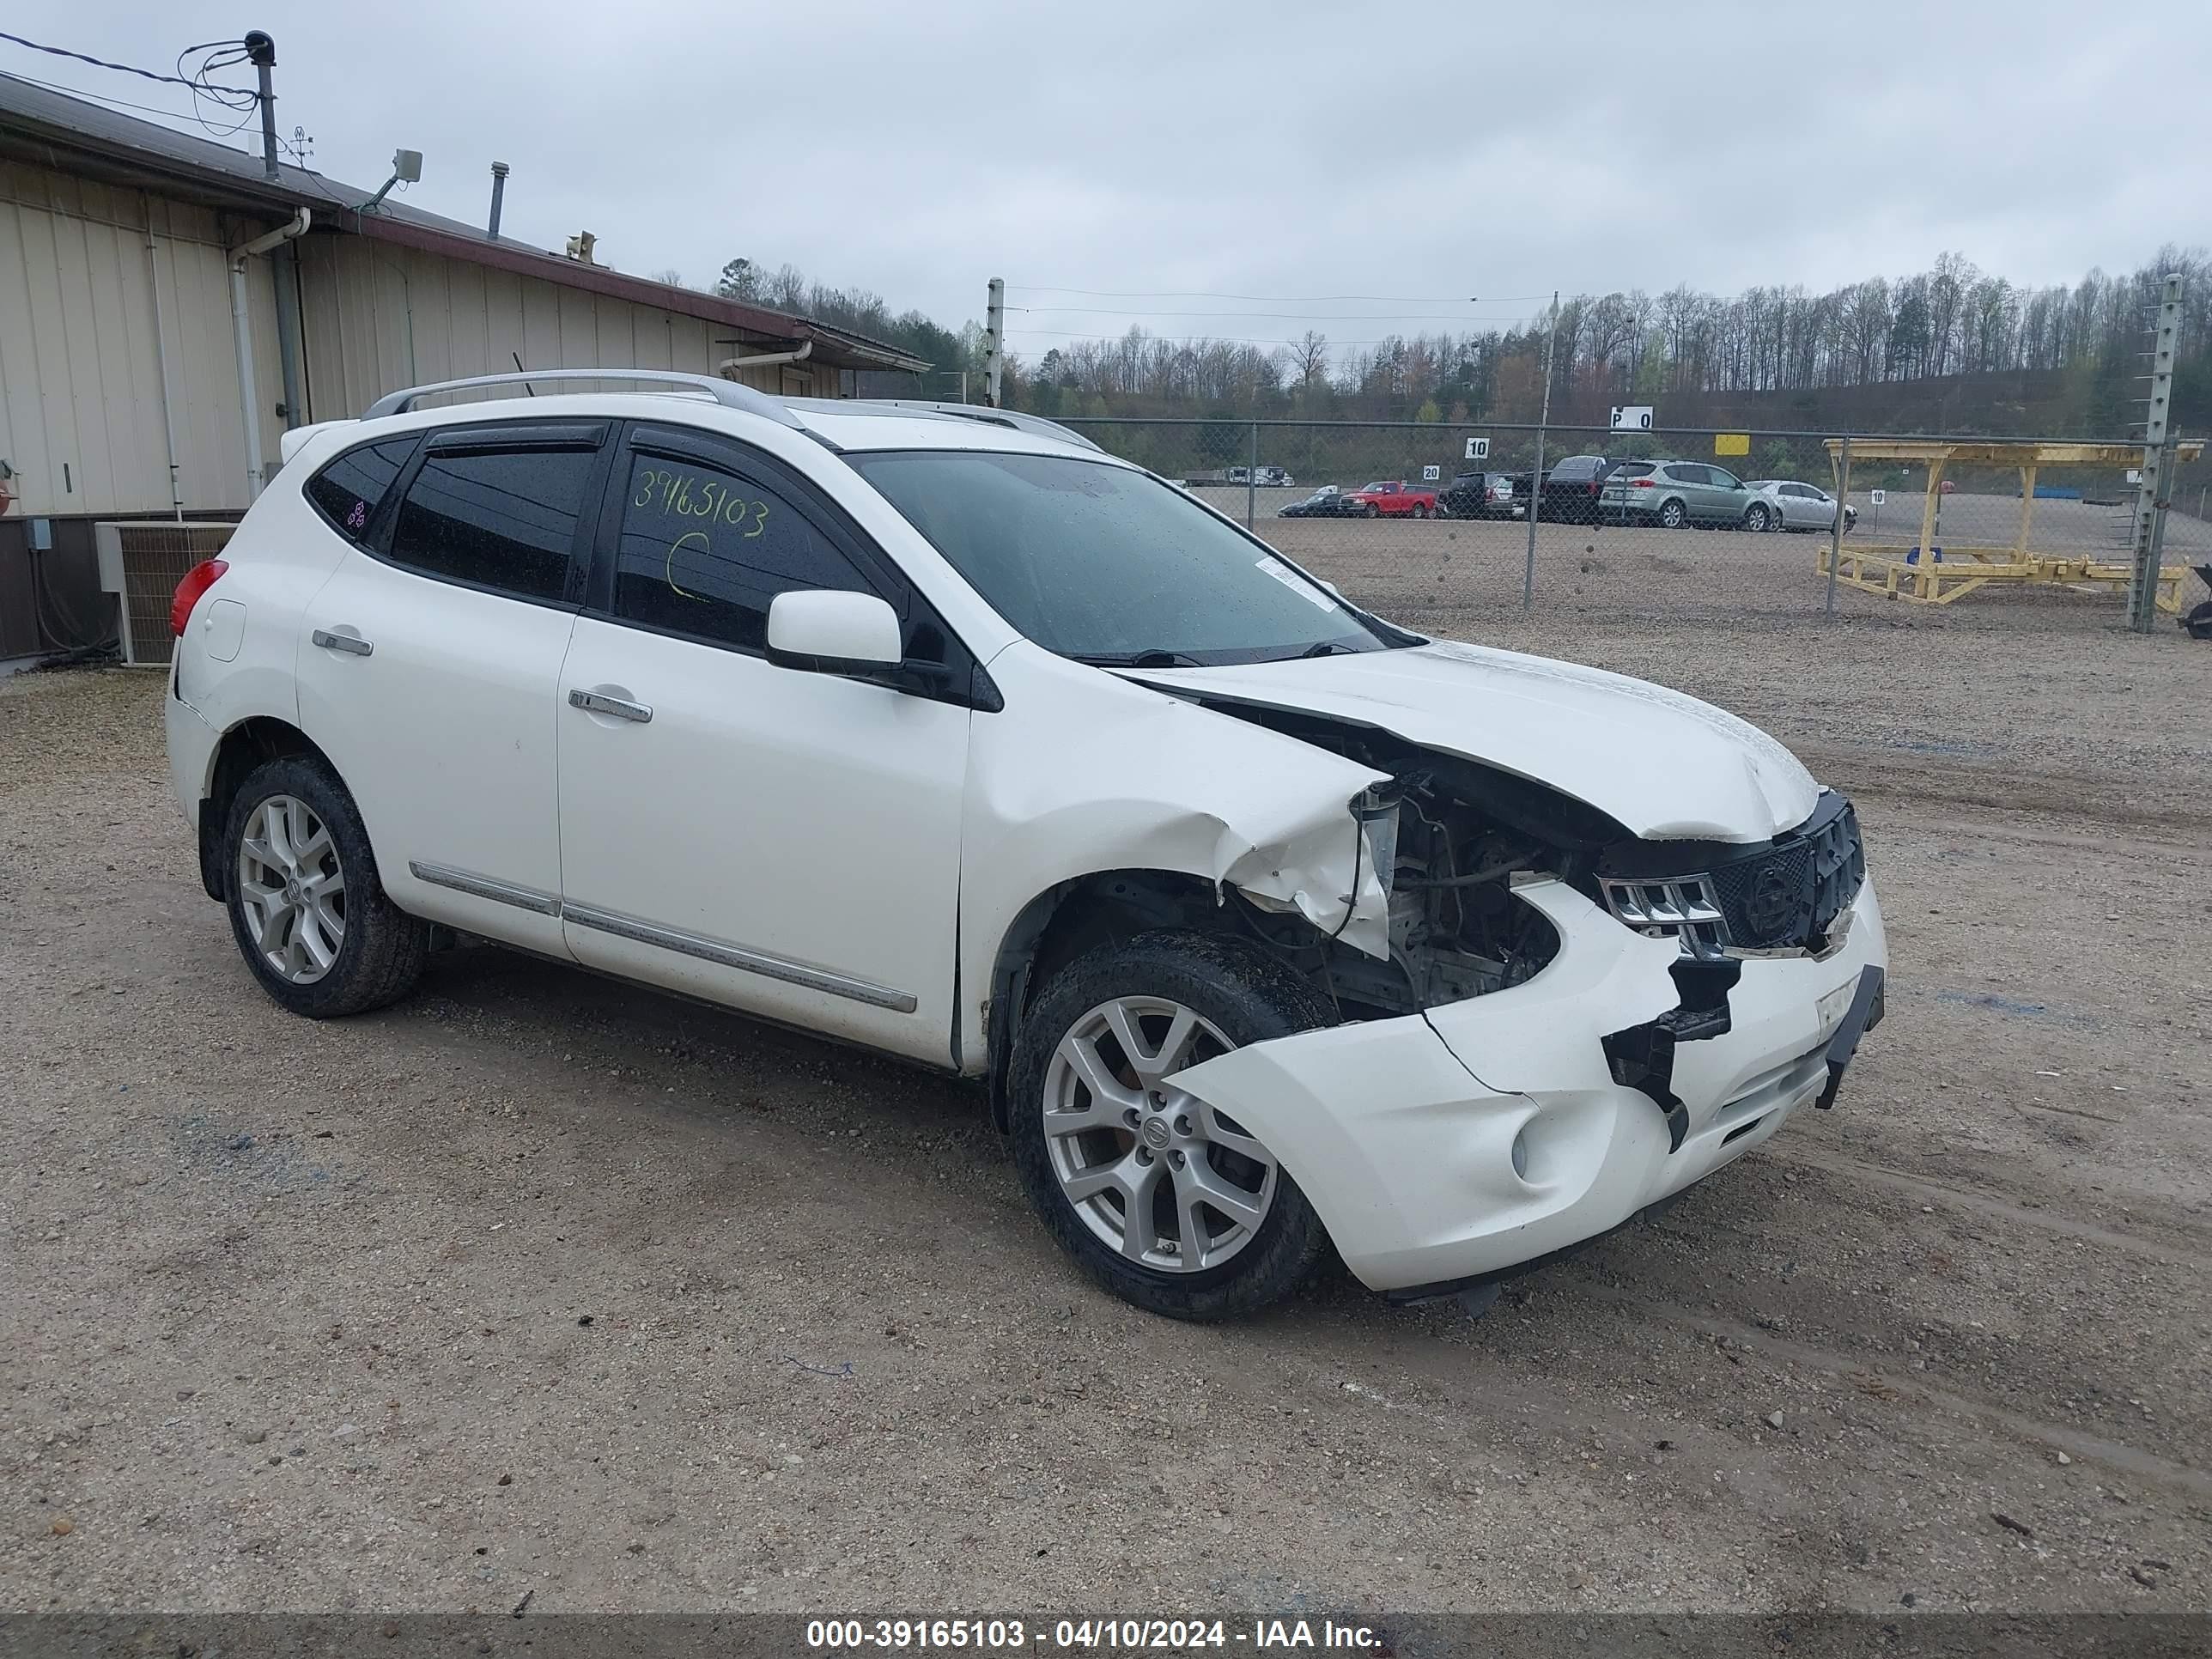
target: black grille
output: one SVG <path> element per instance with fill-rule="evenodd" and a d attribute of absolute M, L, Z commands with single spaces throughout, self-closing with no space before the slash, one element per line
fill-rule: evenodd
<path fill-rule="evenodd" d="M 1717 898 L 1725 918 L 1730 943 L 1738 948 L 1765 949 L 1820 945 L 1838 915 L 1855 900 L 1864 876 L 1863 852 L 1854 810 L 1839 797 L 1831 796 L 1810 821 L 1751 857 L 1717 867 L 1711 873 Z"/>

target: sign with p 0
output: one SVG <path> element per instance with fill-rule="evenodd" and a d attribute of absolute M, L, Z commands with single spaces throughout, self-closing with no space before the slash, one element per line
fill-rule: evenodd
<path fill-rule="evenodd" d="M 1488 459 L 1490 452 L 1490 440 L 1486 437 L 1470 437 L 1466 440 L 1465 459 L 1468 460 Z"/>
<path fill-rule="evenodd" d="M 1611 427 L 1614 429 L 1650 431 L 1654 424 L 1654 408 L 1650 406 L 1613 406 L 1611 411 Z"/>

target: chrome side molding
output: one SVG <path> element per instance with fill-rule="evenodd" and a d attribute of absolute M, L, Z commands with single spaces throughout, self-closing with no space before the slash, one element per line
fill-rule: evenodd
<path fill-rule="evenodd" d="M 409 872 L 419 880 L 470 895 L 758 975 L 902 1013 L 913 1013 L 919 1006 L 916 995 L 854 976 L 816 968 L 704 936 L 670 928 L 616 912 L 562 901 L 553 895 L 444 865 L 410 860 Z"/>

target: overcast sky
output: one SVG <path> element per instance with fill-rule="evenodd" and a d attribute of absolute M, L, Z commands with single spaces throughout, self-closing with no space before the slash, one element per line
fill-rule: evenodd
<path fill-rule="evenodd" d="M 1498 7 L 1461 3 L 602 3 L 316 5 L 21 0 L 7 8 L 9 32 L 167 73 L 181 47 L 266 27 L 276 38 L 279 130 L 306 127 L 320 171 L 373 188 L 398 145 L 424 152 L 414 205 L 481 223 L 495 156 L 511 163 L 504 231 L 548 247 L 589 228 L 605 264 L 704 283 L 734 254 L 871 290 L 951 325 L 981 314 L 988 277 L 1007 278 L 1018 352 L 1141 322 L 1160 332 L 1280 341 L 1316 326 L 1340 343 L 1533 314 L 1549 292 L 1837 283 L 1923 268 L 1948 248 L 2019 283 L 2047 283 L 2144 263 L 2163 241 L 2212 241 L 2212 184 L 2190 112 L 2212 79 L 2212 5 L 2206 1 L 1814 5 L 1797 0 Z M 0 70 L 184 112 L 188 93 L 0 45 Z"/>

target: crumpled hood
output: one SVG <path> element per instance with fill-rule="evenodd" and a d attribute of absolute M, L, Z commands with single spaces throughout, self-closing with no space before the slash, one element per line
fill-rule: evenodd
<path fill-rule="evenodd" d="M 1601 810 L 1640 837 L 1753 842 L 1785 832 L 1811 815 L 1820 792 L 1809 773 L 1780 743 L 1744 720 L 1703 702 L 1646 682 L 1577 665 L 1455 642 L 1437 641 L 1425 646 L 1325 658 L 1224 667 L 1123 671 L 1128 677 L 1179 694 L 1333 717 L 1389 732 L 1408 743 L 1485 763 L 1559 789 Z"/>

